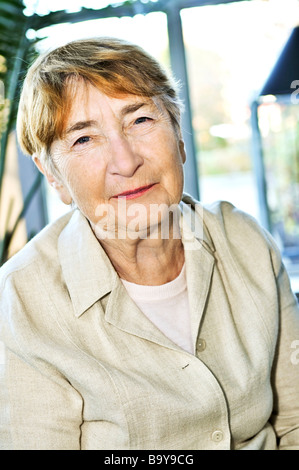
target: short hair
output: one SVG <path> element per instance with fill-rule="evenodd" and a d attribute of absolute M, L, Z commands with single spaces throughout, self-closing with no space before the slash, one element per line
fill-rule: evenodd
<path fill-rule="evenodd" d="M 121 94 L 131 94 L 149 97 L 158 97 L 167 111 L 176 130 L 180 130 L 180 123 L 181 103 L 178 96 L 178 85 L 170 75 L 162 67 L 158 61 L 138 46 L 116 38 L 92 38 L 73 41 L 39 56 L 29 69 L 24 81 L 20 98 L 17 122 L 17 133 L 20 146 L 25 154 L 38 155 L 43 164 L 48 164 L 45 160 L 49 159 L 51 144 L 58 138 L 62 136 L 68 106 L 67 85 L 69 81 L 81 79 L 92 84 L 106 94 L 115 97 Z"/>

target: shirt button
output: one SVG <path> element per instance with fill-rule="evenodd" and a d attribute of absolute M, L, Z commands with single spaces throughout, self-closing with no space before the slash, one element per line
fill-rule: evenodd
<path fill-rule="evenodd" d="M 200 338 L 199 338 L 197 342 L 196 352 L 197 350 L 197 352 L 201 352 L 205 350 L 206 346 L 206 341 L 204 339 Z"/>
<path fill-rule="evenodd" d="M 213 432 L 211 437 L 214 442 L 220 442 L 223 438 L 223 432 L 219 430 L 217 430 Z"/>

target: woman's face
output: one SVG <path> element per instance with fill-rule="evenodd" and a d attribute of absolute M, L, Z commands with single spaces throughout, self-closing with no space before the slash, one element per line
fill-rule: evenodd
<path fill-rule="evenodd" d="M 106 219 L 104 224 L 106 210 L 115 217 L 114 227 L 128 226 L 140 208 L 138 219 L 139 229 L 147 227 L 151 222 L 149 218 L 150 210 L 160 206 L 159 218 L 163 217 L 163 207 L 180 203 L 183 187 L 183 165 L 185 158 L 183 144 L 176 134 L 168 114 L 159 102 L 145 97 L 130 95 L 114 98 L 108 96 L 89 84 L 78 82 L 71 108 L 66 120 L 62 138 L 52 144 L 51 155 L 60 177 L 61 184 L 59 192 L 64 202 L 71 198 L 93 226 L 103 227 L 107 230 L 113 230 L 112 219 Z"/>

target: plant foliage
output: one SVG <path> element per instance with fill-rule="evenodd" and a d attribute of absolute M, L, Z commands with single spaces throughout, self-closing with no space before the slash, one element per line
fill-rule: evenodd
<path fill-rule="evenodd" d="M 36 54 L 34 47 L 34 41 L 30 41 L 26 35 L 31 20 L 23 14 L 24 6 L 22 0 L 0 0 L 0 75 L 2 95 L 0 102 L 0 198 L 2 193 L 2 186 L 4 177 L 6 152 L 9 134 L 14 128 L 18 104 L 18 97 L 22 80 L 28 65 Z M 5 217 L 5 229 L 4 234 L 0 242 L 0 266 L 7 259 L 10 244 L 19 222 L 25 213 L 33 195 L 32 191 L 29 191 L 29 197 L 25 198 L 24 205 L 11 230 L 9 229 L 11 216 L 11 211 L 14 201 L 10 201 L 9 207 L 5 208 L 6 212 Z M 36 188 L 36 182 L 33 187 Z"/>

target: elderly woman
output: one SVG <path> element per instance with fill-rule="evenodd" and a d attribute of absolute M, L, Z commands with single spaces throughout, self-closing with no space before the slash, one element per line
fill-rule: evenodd
<path fill-rule="evenodd" d="M 64 202 L 73 206 L 68 213 L 44 229 L 1 268 L 0 335 L 6 349 L 0 396 L 0 445 L 2 449 L 288 449 L 299 449 L 299 368 L 295 348 L 299 339 L 299 313 L 279 252 L 270 236 L 253 219 L 224 202 L 205 207 L 183 194 L 183 165 L 186 158 L 180 130 L 180 105 L 175 87 L 157 62 L 138 47 L 116 39 L 100 38 L 73 42 L 41 56 L 30 68 L 23 87 L 18 116 L 18 137 L 23 150 L 28 153 Z"/>

